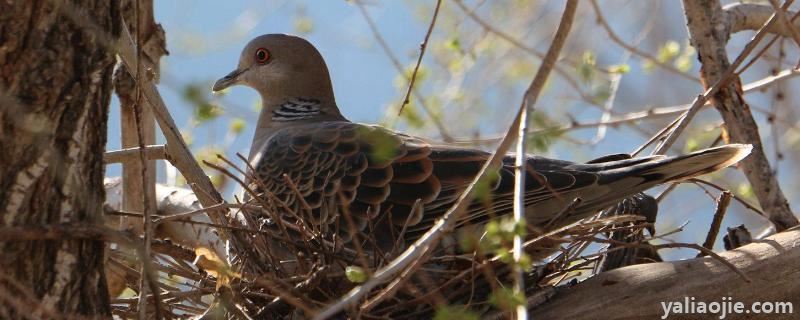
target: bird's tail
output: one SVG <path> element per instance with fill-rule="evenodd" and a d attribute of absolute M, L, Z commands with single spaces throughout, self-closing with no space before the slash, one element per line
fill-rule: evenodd
<path fill-rule="evenodd" d="M 738 144 L 731 144 L 673 157 L 663 156 L 656 156 L 618 160 L 591 162 L 580 166 L 580 170 L 592 172 L 598 175 L 597 186 L 590 192 L 580 192 L 576 195 L 584 200 L 570 220 L 575 221 L 595 212 L 606 208 L 625 198 L 660 184 L 684 180 L 715 171 L 734 164 L 746 157 L 752 149 L 752 145 Z M 559 202 L 548 203 L 552 208 L 563 207 L 567 204 L 563 200 Z"/>
<path fill-rule="evenodd" d="M 655 184 L 684 180 L 708 173 L 716 171 L 734 164 L 746 157 L 752 151 L 752 146 L 748 144 L 731 144 L 723 146 L 711 148 L 675 157 L 662 157 L 627 167 L 604 170 L 601 175 L 601 180 L 605 180 L 609 183 L 625 177 L 638 176 L 644 179 L 643 183 L 653 182 Z M 599 181 L 601 185 L 604 181 Z"/>

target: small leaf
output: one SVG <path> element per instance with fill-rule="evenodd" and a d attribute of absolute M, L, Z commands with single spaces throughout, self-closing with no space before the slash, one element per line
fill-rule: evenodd
<path fill-rule="evenodd" d="M 741 183 L 737 188 L 737 194 L 744 198 L 752 198 L 754 194 L 753 195 L 753 190 L 751 185 L 748 183 Z"/>
<path fill-rule="evenodd" d="M 697 140 L 693 138 L 688 138 L 686 142 L 685 151 L 688 152 L 686 153 L 695 151 L 699 149 L 699 144 Z"/>
<path fill-rule="evenodd" d="M 491 171 L 493 172 L 488 172 L 478 180 L 473 190 L 473 194 L 476 200 L 483 203 L 488 204 L 491 199 L 492 192 L 492 188 L 500 178 L 499 171 Z"/>
<path fill-rule="evenodd" d="M 216 284 L 217 291 L 222 286 L 230 287 L 231 280 L 235 278 L 242 278 L 241 274 L 232 270 L 225 260 L 218 256 L 216 252 L 208 247 L 200 246 L 195 249 L 196 258 L 193 263 L 201 267 L 210 275 L 211 275 L 217 279 Z"/>
<path fill-rule="evenodd" d="M 679 54 L 680 50 L 680 45 L 675 41 L 668 41 L 660 48 L 656 58 L 657 58 L 658 62 L 663 63 L 670 61 L 675 58 Z"/>
<path fill-rule="evenodd" d="M 216 105 L 208 102 L 204 102 L 195 105 L 194 119 L 201 123 L 209 121 L 215 119 L 223 114 L 222 109 Z"/>
<path fill-rule="evenodd" d="M 347 266 L 345 272 L 346 278 L 350 281 L 354 283 L 361 283 L 365 282 L 368 278 L 367 274 L 363 268 L 356 266 Z"/>
<path fill-rule="evenodd" d="M 593 79 L 595 74 L 596 60 L 595 54 L 591 51 L 585 51 L 582 56 L 581 64 L 579 64 L 577 68 L 578 74 L 583 81 L 587 83 Z"/>
<path fill-rule="evenodd" d="M 241 132 L 245 129 L 246 125 L 246 122 L 242 119 L 238 118 L 236 118 L 232 120 L 230 124 L 230 128 L 231 132 L 237 135 L 241 134 Z"/>
<path fill-rule="evenodd" d="M 222 108 L 215 103 L 211 102 L 208 96 L 209 91 L 207 88 L 207 84 L 195 83 L 190 83 L 185 86 L 182 91 L 182 95 L 183 99 L 189 102 L 194 108 L 194 116 L 195 120 L 201 123 L 213 120 L 223 113 Z"/>
<path fill-rule="evenodd" d="M 520 256 L 519 262 L 517 264 L 518 267 L 526 272 L 530 272 L 532 270 L 533 264 L 531 257 L 528 254 L 524 253 Z"/>
<path fill-rule="evenodd" d="M 445 48 L 458 52 L 461 52 L 461 45 L 460 41 L 458 37 L 455 37 L 445 42 Z"/>
<path fill-rule="evenodd" d="M 612 73 L 623 74 L 630 72 L 630 65 L 626 64 L 621 64 L 617 65 L 614 65 L 610 66 L 609 71 L 610 72 Z"/>

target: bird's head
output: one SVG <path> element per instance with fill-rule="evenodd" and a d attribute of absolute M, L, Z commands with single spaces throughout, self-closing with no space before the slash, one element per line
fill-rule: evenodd
<path fill-rule="evenodd" d="M 213 87 L 213 91 L 220 91 L 235 85 L 243 85 L 253 88 L 262 96 L 262 109 L 257 122 L 249 159 L 252 158 L 275 131 L 301 123 L 346 120 L 341 114 L 336 104 L 329 74 L 324 59 L 314 46 L 306 40 L 299 37 L 282 34 L 267 34 L 255 38 L 247 44 L 241 54 L 237 68 L 216 82 Z"/>
<path fill-rule="evenodd" d="M 306 99 L 319 101 L 322 113 L 339 114 L 336 108 L 332 87 L 327 67 L 321 55 L 313 45 L 303 38 L 282 34 L 267 34 L 255 38 L 246 45 L 240 56 L 237 68 L 216 82 L 213 87 L 213 91 L 220 91 L 235 85 L 245 85 L 258 91 L 262 98 L 264 105 L 264 111 L 272 113 L 281 105 L 292 99 Z"/>

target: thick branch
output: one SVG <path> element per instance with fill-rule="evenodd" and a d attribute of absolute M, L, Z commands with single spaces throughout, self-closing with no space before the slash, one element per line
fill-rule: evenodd
<path fill-rule="evenodd" d="M 782 233 L 731 251 L 719 254 L 738 268 L 752 280 L 748 283 L 717 260 L 709 257 L 678 261 L 635 265 L 600 274 L 575 286 L 562 290 L 552 300 L 533 311 L 540 319 L 618 319 L 659 318 L 664 315 L 661 303 L 683 301 L 685 297 L 694 297 L 695 301 L 720 302 L 723 297 L 731 297 L 733 303 L 740 301 L 747 304 L 757 301 L 790 301 L 796 306 L 800 301 L 800 287 L 796 285 L 800 279 L 800 273 L 796 272 L 796 262 L 800 257 L 800 231 L 796 230 Z"/>
<path fill-rule="evenodd" d="M 735 3 L 724 7 L 724 19 L 730 29 L 731 34 L 742 31 L 753 30 L 757 30 L 763 26 L 765 22 L 769 20 L 772 15 L 775 11 L 773 7 L 769 5 L 742 3 Z M 791 31 L 782 24 L 775 24 L 766 30 L 769 32 L 785 37 L 792 37 Z M 800 29 L 800 19 L 793 21 L 794 28 Z M 789 16 L 795 15 L 795 12 L 787 12 Z"/>
<path fill-rule="evenodd" d="M 148 105 L 152 108 L 157 121 L 167 141 L 166 147 L 172 164 L 177 168 L 186 179 L 203 207 L 211 207 L 223 203 L 224 199 L 215 188 L 208 177 L 200 167 L 188 148 L 153 81 L 152 77 L 146 72 L 136 72 L 142 77 L 138 79 L 133 79 L 139 82 L 141 92 Z M 118 44 L 118 50 L 123 62 L 129 70 L 134 70 L 136 66 L 136 47 L 130 35 L 125 28 Z M 209 211 L 209 216 L 215 224 L 227 225 L 226 211 L 221 209 Z M 226 230 L 219 230 L 219 235 L 227 241 L 228 237 Z M 236 249 L 245 242 L 235 240 L 232 244 Z"/>
<path fill-rule="evenodd" d="M 202 208 L 195 194 L 190 189 L 159 184 L 155 184 L 156 192 L 155 196 L 157 207 L 156 214 L 162 218 L 154 221 L 155 227 L 154 239 L 169 239 L 173 242 L 193 250 L 202 247 L 210 248 L 221 257 L 225 255 L 225 247 L 223 242 L 217 235 L 214 228 L 210 227 L 213 223 L 205 212 L 198 212 L 198 214 L 186 215 L 187 212 L 197 212 Z M 119 178 L 106 178 L 104 183 L 106 192 L 105 208 L 121 212 L 122 192 L 122 186 Z M 141 236 L 142 224 L 141 214 L 135 216 L 120 216 L 116 219 L 108 219 L 107 226 L 117 230 L 129 230 Z M 159 224 L 159 220 L 176 215 L 183 215 L 179 221 L 167 221 Z"/>
<path fill-rule="evenodd" d="M 712 96 L 712 103 L 721 114 L 730 137 L 730 142 L 753 144 L 752 154 L 739 164 L 752 186 L 754 192 L 763 210 L 770 213 L 770 219 L 779 231 L 797 225 L 799 221 L 794 216 L 764 153 L 757 125 L 742 95 L 740 80 L 736 77 Z M 725 15 L 718 1 L 694 0 L 683 1 L 691 43 L 697 49 L 699 58 L 702 64 L 701 75 L 704 85 L 708 86 L 719 81 L 731 66 L 725 49 L 729 36 L 729 31 L 726 26 Z"/>

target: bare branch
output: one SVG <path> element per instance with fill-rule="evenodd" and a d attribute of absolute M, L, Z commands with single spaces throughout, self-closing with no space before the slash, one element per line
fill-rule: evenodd
<path fill-rule="evenodd" d="M 420 53 L 417 60 L 409 81 L 408 87 L 403 99 L 400 107 L 398 111 L 398 115 L 400 115 L 405 107 L 409 102 L 409 98 L 414 87 L 414 85 L 417 75 L 420 66 L 425 53 L 430 36 L 431 35 L 437 19 L 441 5 L 442 0 L 437 0 L 432 17 L 423 41 L 420 44 Z"/>
<path fill-rule="evenodd" d="M 103 159 L 106 164 L 123 163 L 130 161 L 136 161 L 139 153 L 139 147 L 134 147 L 106 152 Z M 165 145 L 149 145 L 144 147 L 144 153 L 147 160 L 164 160 L 168 159 Z"/>

